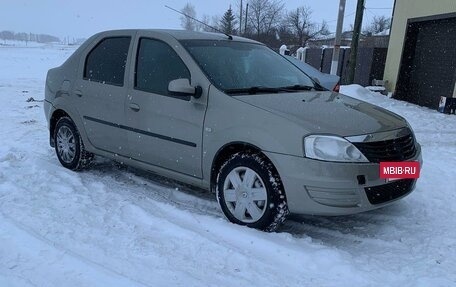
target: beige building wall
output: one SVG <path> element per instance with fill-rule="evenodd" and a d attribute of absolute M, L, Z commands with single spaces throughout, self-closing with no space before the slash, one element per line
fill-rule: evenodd
<path fill-rule="evenodd" d="M 387 86 L 388 90 L 393 91 L 395 89 L 398 76 L 402 53 L 408 19 L 428 16 L 442 14 L 452 13 L 456 12 L 456 0 L 396 0 L 394 15 L 392 26 L 384 74 L 384 79 L 389 82 Z"/>

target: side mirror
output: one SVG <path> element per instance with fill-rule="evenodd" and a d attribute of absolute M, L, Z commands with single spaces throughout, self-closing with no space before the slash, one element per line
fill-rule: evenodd
<path fill-rule="evenodd" d="M 202 89 L 200 86 L 194 87 L 190 85 L 190 83 L 189 79 L 183 78 L 179 79 L 176 79 L 169 82 L 168 87 L 168 91 L 172 94 L 178 96 L 192 96 L 196 98 L 200 98 L 202 94 Z"/>

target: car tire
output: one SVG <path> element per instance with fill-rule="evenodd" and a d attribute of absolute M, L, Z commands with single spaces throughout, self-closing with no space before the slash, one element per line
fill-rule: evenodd
<path fill-rule="evenodd" d="M 238 152 L 230 157 L 221 167 L 216 182 L 216 197 L 222 211 L 228 220 L 234 223 L 270 232 L 275 231 L 285 220 L 289 213 L 283 185 L 275 168 L 271 162 L 262 154 L 253 152 Z"/>
<path fill-rule="evenodd" d="M 81 137 L 73 121 L 68 117 L 63 117 L 58 120 L 55 128 L 53 137 L 56 154 L 61 164 L 65 167 L 72 170 L 79 170 L 89 166 L 93 158 L 93 154 L 86 151 Z"/>

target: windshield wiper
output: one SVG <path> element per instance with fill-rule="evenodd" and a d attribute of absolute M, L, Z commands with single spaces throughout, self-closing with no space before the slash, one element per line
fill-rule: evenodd
<path fill-rule="evenodd" d="M 313 86 L 303 85 L 296 84 L 296 85 L 289 86 L 279 87 L 279 89 L 286 90 L 296 91 L 303 90 L 309 91 L 313 89 L 317 89 Z"/>
<path fill-rule="evenodd" d="M 229 89 L 225 90 L 225 93 L 230 94 L 247 94 L 251 95 L 261 93 L 269 93 L 290 92 L 305 91 L 316 90 L 320 91 L 325 89 L 322 89 L 318 86 L 301 85 L 297 84 L 297 85 L 286 86 L 280 87 L 272 87 L 256 86 L 248 88 L 243 88 Z"/>
<path fill-rule="evenodd" d="M 321 85 L 317 83 L 316 82 L 314 86 L 302 85 L 297 85 L 281 87 L 279 88 L 286 90 L 291 90 L 295 91 L 304 90 L 308 91 L 312 90 L 319 91 L 327 91 L 327 89 L 321 86 Z"/>
<path fill-rule="evenodd" d="M 259 93 L 277 93 L 282 92 L 285 90 L 281 88 L 275 88 L 258 86 L 254 86 L 254 87 L 247 88 L 243 88 L 229 89 L 225 90 L 225 93 L 230 94 L 249 94 L 251 95 Z"/>

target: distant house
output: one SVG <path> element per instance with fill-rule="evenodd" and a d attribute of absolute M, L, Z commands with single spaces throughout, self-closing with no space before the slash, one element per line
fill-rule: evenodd
<path fill-rule="evenodd" d="M 394 11 L 387 58 L 384 73 L 384 80 L 388 81 L 387 89 L 394 92 L 393 97 L 433 108 L 437 108 L 441 96 L 456 97 L 456 0 L 440 0 L 436 1 L 422 0 L 396 0 Z"/>
<path fill-rule="evenodd" d="M 333 37 L 324 37 L 320 38 L 314 39 L 308 41 L 308 46 L 312 48 L 318 48 L 323 46 L 327 46 L 329 47 L 334 46 L 335 38 Z M 352 31 L 347 31 L 342 33 L 341 38 L 341 46 L 350 46 L 353 33 Z"/>

